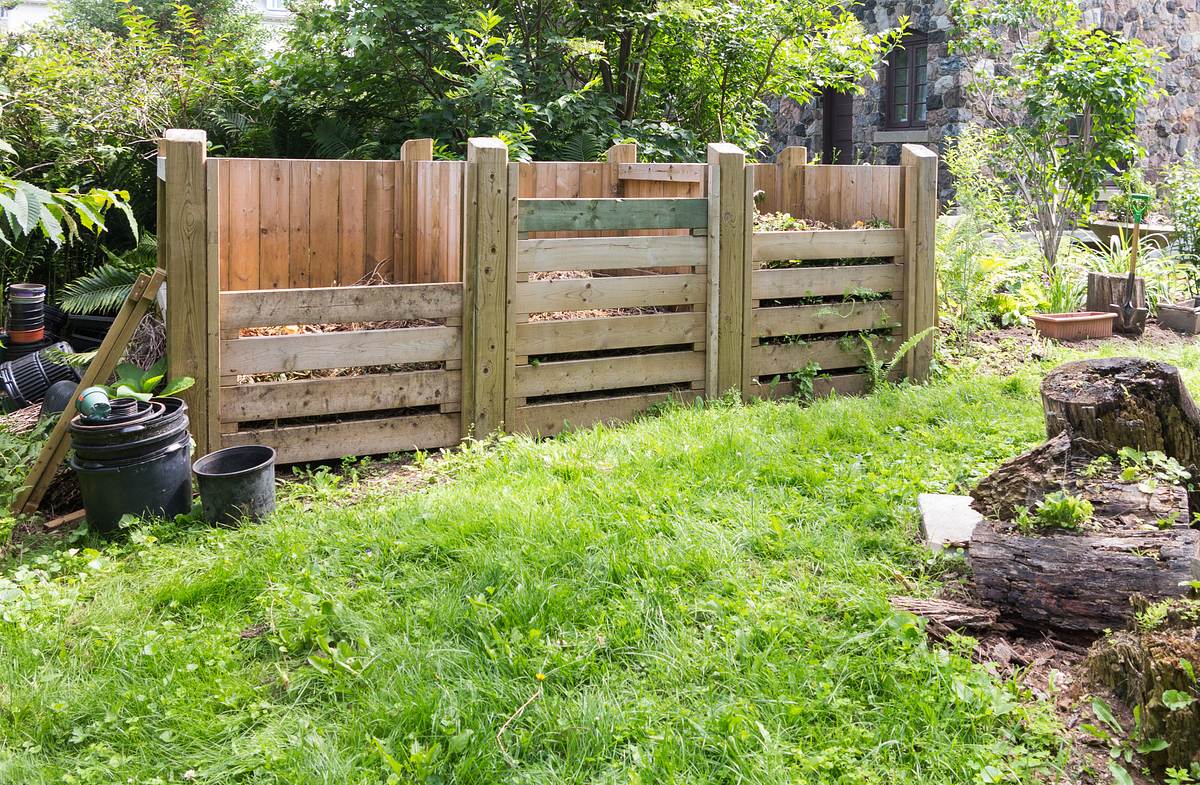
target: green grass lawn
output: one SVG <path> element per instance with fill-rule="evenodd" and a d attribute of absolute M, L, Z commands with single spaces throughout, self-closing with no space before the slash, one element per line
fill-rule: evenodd
<path fill-rule="evenodd" d="M 932 558 L 915 540 L 917 492 L 959 489 L 1042 436 L 1036 367 L 1007 378 L 960 372 L 926 388 L 887 389 L 868 398 L 830 400 L 805 408 L 789 404 L 676 408 L 619 429 L 594 429 L 540 444 L 517 438 L 451 458 L 440 467 L 449 480 L 409 493 L 353 495 L 350 482 L 322 473 L 290 491 L 272 521 L 232 532 L 161 523 L 137 529 L 121 544 L 44 548 L 4 565 L 0 582 L 0 782 L 7 783 L 596 783 L 950 783 L 1027 781 L 1060 758 L 1052 713 L 1010 683 L 997 681 L 959 652 L 928 645 L 912 619 L 889 611 L 888 595 L 932 592 L 952 561 Z"/>

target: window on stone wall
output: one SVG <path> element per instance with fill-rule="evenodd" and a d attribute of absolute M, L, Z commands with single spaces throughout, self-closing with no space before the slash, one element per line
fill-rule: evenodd
<path fill-rule="evenodd" d="M 886 116 L 888 129 L 901 129 L 922 128 L 926 127 L 928 77 L 927 37 L 922 33 L 914 33 L 905 37 L 899 47 L 891 53 L 888 60 L 886 84 Z"/>

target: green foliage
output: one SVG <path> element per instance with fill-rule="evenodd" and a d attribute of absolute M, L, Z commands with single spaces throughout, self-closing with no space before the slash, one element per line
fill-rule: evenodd
<path fill-rule="evenodd" d="M 1081 728 L 1091 736 L 1108 745 L 1110 758 L 1108 769 L 1114 781 L 1120 785 L 1134 785 L 1134 781 L 1124 764 L 1133 763 L 1135 753 L 1143 755 L 1164 750 L 1170 745 L 1162 738 L 1147 738 L 1143 722 L 1141 706 L 1135 706 L 1132 711 L 1134 723 L 1133 727 L 1128 734 L 1115 717 L 1108 703 L 1099 697 L 1092 697 L 1091 708 L 1100 725 L 1084 723 Z"/>
<path fill-rule="evenodd" d="M 150 270 L 156 265 L 157 241 L 153 235 L 146 233 L 141 236 L 137 248 L 120 255 L 115 254 L 107 249 L 103 249 L 108 259 L 106 263 L 67 284 L 60 294 L 59 305 L 65 312 L 80 314 L 99 314 L 116 312 L 128 297 L 137 278 L 142 273 Z"/>
<path fill-rule="evenodd" d="M 244 0 L 189 0 L 182 4 L 186 7 L 191 24 L 180 24 L 179 4 L 174 0 L 62 0 L 57 10 L 65 26 L 80 29 L 97 29 L 125 37 L 129 32 L 122 15 L 126 6 L 154 23 L 156 29 L 180 44 L 198 31 L 209 37 L 224 36 L 266 44 L 258 17 Z"/>
<path fill-rule="evenodd" d="M 427 484 L 406 489 L 321 468 L 281 487 L 279 513 L 261 524 L 228 531 L 185 521 L 136 523 L 112 543 L 87 536 L 24 551 L 0 566 L 0 684 L 18 684 L 0 717 L 0 778 L 7 782 L 334 782 L 577 783 L 801 783 L 958 785 L 978 781 L 1048 782 L 1071 774 L 1054 713 L 1017 681 L 997 677 L 972 661 L 970 646 L 926 640 L 919 618 L 890 611 L 900 574 L 923 594 L 934 592 L 939 574 L 912 535 L 915 493 L 947 490 L 965 470 L 977 476 L 1003 457 L 1040 441 L 1043 429 L 1033 373 L 1018 394 L 999 378 L 965 375 L 927 387 L 888 387 L 870 398 L 821 400 L 808 407 L 781 404 L 676 406 L 622 428 L 595 427 L 542 443 L 508 437 L 426 462 Z"/>
<path fill-rule="evenodd" d="M 155 397 L 166 397 L 175 395 L 194 386 L 195 380 L 191 377 L 184 377 L 166 380 L 167 359 L 162 358 L 147 369 L 142 369 L 132 363 L 124 362 L 118 364 L 115 372 L 116 378 L 111 384 L 105 387 L 111 397 L 116 398 L 130 397 L 148 401 Z"/>
<path fill-rule="evenodd" d="M 1023 532 L 1032 532 L 1038 529 L 1077 529 L 1092 519 L 1093 510 L 1092 503 L 1083 498 L 1064 491 L 1057 491 L 1047 494 L 1034 508 L 1032 515 L 1018 515 L 1018 527 Z"/>
<path fill-rule="evenodd" d="M 383 9 L 357 0 L 300 3 L 284 49 L 272 59 L 266 96 L 280 139 L 290 154 L 336 148 L 353 157 L 393 157 L 405 138 L 428 135 L 460 155 L 469 136 L 504 133 L 521 152 L 545 160 L 594 160 L 613 142 L 636 141 L 647 160 L 695 160 L 702 156 L 704 143 L 724 139 L 757 150 L 767 112 L 766 95 L 789 96 L 805 102 L 827 87 L 855 91 L 897 39 L 898 31 L 869 36 L 856 18 L 834 0 L 752 0 L 739 4 L 686 0 L 649 4 L 629 0 L 568 2 L 557 0 L 532 8 L 520 4 L 405 0 Z"/>
<path fill-rule="evenodd" d="M 952 47 L 974 59 L 976 66 L 971 86 L 980 107 L 979 119 L 997 134 L 989 169 L 1009 180 L 1031 214 L 1048 270 L 1054 267 L 1066 231 L 1088 213 L 1109 172 L 1142 154 L 1137 140 L 1136 111 L 1156 96 L 1155 79 L 1163 55 L 1138 40 L 1082 25 L 1080 9 L 1072 0 L 951 0 L 950 9 L 961 31 Z"/>
<path fill-rule="evenodd" d="M 1200 164 L 1193 155 L 1166 168 L 1163 176 L 1167 213 L 1176 233 L 1172 241 L 1179 258 L 1179 271 L 1192 297 L 1200 297 Z"/>
<path fill-rule="evenodd" d="M 1146 174 L 1140 167 L 1130 166 L 1113 177 L 1113 182 L 1118 191 L 1108 202 L 1108 210 L 1115 220 L 1125 222 L 1132 222 L 1134 218 L 1131 197 L 1138 194 L 1145 194 L 1153 196 L 1156 192 L 1155 188 L 1146 178 Z"/>

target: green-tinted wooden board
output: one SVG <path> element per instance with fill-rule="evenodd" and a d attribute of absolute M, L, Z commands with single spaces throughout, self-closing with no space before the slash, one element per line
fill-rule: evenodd
<path fill-rule="evenodd" d="M 707 224 L 708 201 L 701 198 L 635 198 L 627 199 L 520 199 L 519 229 L 523 232 L 556 231 L 659 229 L 688 229 L 705 228 Z"/>

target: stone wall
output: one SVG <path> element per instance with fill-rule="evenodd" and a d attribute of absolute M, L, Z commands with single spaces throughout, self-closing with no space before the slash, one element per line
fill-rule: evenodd
<path fill-rule="evenodd" d="M 1162 49 L 1168 57 L 1159 80 L 1168 95 L 1139 112 L 1140 137 L 1148 152 L 1148 166 L 1154 171 L 1200 147 L 1200 18 L 1200 0 L 1081 0 L 1085 23 L 1137 38 Z M 897 164 L 901 142 L 910 141 L 926 144 L 938 152 L 973 116 L 964 95 L 965 59 L 948 53 L 948 35 L 951 25 L 945 0 L 865 0 L 854 10 L 871 31 L 895 27 L 900 17 L 909 16 L 911 28 L 928 34 L 929 89 L 927 130 L 890 133 L 884 130 L 882 67 L 854 99 L 854 163 Z M 819 155 L 824 147 L 822 116 L 819 102 L 801 106 L 786 98 L 773 104 L 773 121 L 768 131 L 769 144 L 774 152 L 792 144 L 808 147 L 811 156 Z M 950 179 L 944 167 L 938 178 L 943 201 L 953 195 Z"/>

